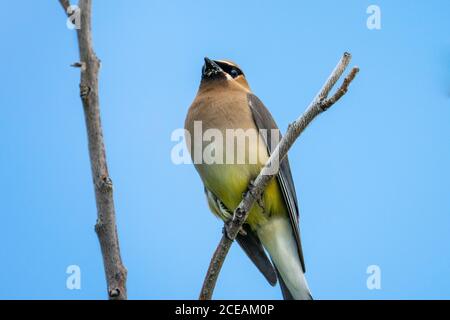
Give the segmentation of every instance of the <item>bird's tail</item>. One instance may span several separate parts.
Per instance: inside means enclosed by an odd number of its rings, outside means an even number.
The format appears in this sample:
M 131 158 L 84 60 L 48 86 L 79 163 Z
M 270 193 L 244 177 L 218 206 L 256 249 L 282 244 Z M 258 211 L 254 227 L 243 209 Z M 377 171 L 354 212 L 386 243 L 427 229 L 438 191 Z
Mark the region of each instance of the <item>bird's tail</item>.
M 287 217 L 280 217 L 278 218 L 273 218 L 258 230 L 258 235 L 267 251 L 268 251 L 276 268 L 280 284 L 284 299 L 289 300 L 311 300 L 312 298 L 304 273 L 300 260 L 296 243 L 290 223 Z

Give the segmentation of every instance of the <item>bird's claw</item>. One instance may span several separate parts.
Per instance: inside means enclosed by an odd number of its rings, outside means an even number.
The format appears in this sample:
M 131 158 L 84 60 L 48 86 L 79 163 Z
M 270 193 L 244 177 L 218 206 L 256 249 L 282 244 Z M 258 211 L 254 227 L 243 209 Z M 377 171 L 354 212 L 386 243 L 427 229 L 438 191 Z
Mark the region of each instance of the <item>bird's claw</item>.
M 224 226 L 222 231 L 224 236 L 228 238 L 228 239 L 232 241 L 234 240 L 230 237 L 229 232 L 229 230 L 231 222 L 231 220 L 230 220 L 226 222 L 225 221 Z
M 228 220 L 230 221 L 224 223 L 224 226 L 222 231 L 225 236 L 230 240 L 233 241 L 232 237 L 229 234 L 230 227 L 232 222 L 232 220 Z M 247 234 L 247 232 L 241 227 L 239 231 L 239 234 L 243 236 L 246 236 Z
M 263 195 L 261 194 L 260 196 L 256 196 L 254 192 L 254 181 L 252 180 L 249 182 L 248 189 L 243 195 L 244 197 L 248 194 L 250 194 L 253 199 L 255 200 L 258 205 L 263 211 L 265 210 L 264 206 Z

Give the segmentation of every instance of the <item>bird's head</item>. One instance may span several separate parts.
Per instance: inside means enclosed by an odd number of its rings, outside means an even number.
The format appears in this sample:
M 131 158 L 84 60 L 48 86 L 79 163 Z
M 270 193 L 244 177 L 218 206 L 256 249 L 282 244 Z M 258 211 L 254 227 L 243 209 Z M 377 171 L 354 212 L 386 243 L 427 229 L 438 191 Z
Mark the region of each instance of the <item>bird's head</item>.
M 205 62 L 202 69 L 202 85 L 213 83 L 221 82 L 225 84 L 229 81 L 234 82 L 244 87 L 245 89 L 250 90 L 249 85 L 246 79 L 244 74 L 239 66 L 233 62 L 226 60 L 212 60 L 206 57 L 205 58 Z

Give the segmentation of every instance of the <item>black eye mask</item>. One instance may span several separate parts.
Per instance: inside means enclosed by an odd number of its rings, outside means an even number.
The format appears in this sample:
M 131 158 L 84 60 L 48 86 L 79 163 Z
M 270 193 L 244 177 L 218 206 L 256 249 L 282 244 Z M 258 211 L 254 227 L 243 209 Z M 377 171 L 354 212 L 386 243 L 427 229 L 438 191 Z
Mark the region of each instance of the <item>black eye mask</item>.
M 240 75 L 243 75 L 243 72 L 238 67 L 230 65 L 230 64 L 218 61 L 215 61 L 220 67 L 222 70 L 234 78 L 235 78 Z

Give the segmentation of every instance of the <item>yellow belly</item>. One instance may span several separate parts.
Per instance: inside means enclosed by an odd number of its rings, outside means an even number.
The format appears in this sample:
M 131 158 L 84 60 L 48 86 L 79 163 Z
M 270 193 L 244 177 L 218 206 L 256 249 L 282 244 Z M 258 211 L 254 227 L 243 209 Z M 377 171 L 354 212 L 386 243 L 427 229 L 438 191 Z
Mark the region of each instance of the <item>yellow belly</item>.
M 200 175 L 206 188 L 219 198 L 229 211 L 233 212 L 242 199 L 243 194 L 247 191 L 249 183 L 256 178 L 268 158 L 267 146 L 261 137 L 254 123 L 252 112 L 248 106 L 247 93 L 240 86 L 236 89 L 229 87 L 224 90 L 218 90 L 214 95 L 208 94 L 207 98 L 197 97 L 189 111 L 185 126 L 189 133 L 193 144 L 202 143 L 202 152 L 214 149 L 223 151 L 221 162 L 212 164 L 195 164 Z M 277 179 L 272 179 L 263 195 L 264 211 L 257 203 L 251 209 L 247 222 L 254 229 L 265 223 L 271 215 L 288 215 Z M 219 130 L 223 139 L 195 140 L 195 122 L 201 122 L 202 126 L 202 132 L 206 133 L 209 129 Z M 227 164 L 227 151 L 234 150 L 233 156 L 243 155 L 246 160 L 242 162 L 236 161 Z M 234 129 L 234 136 L 230 139 L 233 144 L 230 149 L 227 129 Z M 248 134 L 248 141 L 239 147 L 239 138 L 245 138 Z M 192 155 L 194 149 L 189 149 Z M 224 217 L 215 212 L 219 216 Z
M 205 185 L 214 195 L 220 199 L 232 213 L 242 200 L 243 194 L 247 191 L 249 183 L 256 178 L 260 171 L 262 165 L 242 165 L 214 164 L 210 165 L 202 164 L 196 166 Z M 265 190 L 263 197 L 263 203 L 264 209 L 255 202 L 248 216 L 247 223 L 255 230 L 266 223 L 269 218 L 273 215 L 284 215 L 287 213 L 282 194 L 276 179 L 272 179 Z

